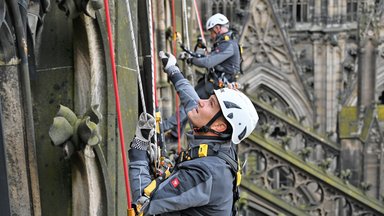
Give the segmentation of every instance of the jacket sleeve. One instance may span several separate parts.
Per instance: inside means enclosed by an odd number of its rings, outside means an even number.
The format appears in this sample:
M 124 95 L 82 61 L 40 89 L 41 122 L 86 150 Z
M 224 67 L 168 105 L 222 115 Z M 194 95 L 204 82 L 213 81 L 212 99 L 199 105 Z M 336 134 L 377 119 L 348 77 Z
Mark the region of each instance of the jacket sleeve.
M 195 90 L 189 82 L 189 81 L 184 78 L 175 83 L 175 88 L 179 95 L 181 103 L 183 106 L 186 112 L 187 113 L 198 106 L 198 102 L 200 99 Z
M 234 55 L 234 49 L 232 45 L 229 41 L 225 41 L 227 42 L 223 42 L 211 52 L 208 56 L 201 58 L 193 58 L 192 63 L 193 64 L 199 67 L 210 68 L 212 68 L 219 64 L 223 62 L 227 59 Z
M 152 178 L 150 174 L 148 156 L 147 158 L 146 151 L 139 150 L 137 149 L 131 148 L 129 151 L 129 174 L 131 190 L 132 195 L 132 199 L 134 203 L 142 196 L 144 188 L 149 185 L 152 180 Z
M 198 106 L 198 102 L 200 99 L 197 93 L 194 88 L 187 79 L 185 79 L 179 68 L 176 66 L 171 66 L 168 70 L 170 75 L 169 76 L 170 80 L 171 80 L 175 87 L 175 89 L 178 93 L 182 104 L 186 112 L 187 113 Z
M 206 205 L 210 199 L 212 187 L 212 181 L 213 179 L 211 173 L 206 165 L 201 163 L 199 164 L 192 163 L 190 161 L 180 164 L 179 169 L 166 180 L 159 185 L 157 189 L 152 195 L 152 197 L 148 207 L 145 211 L 146 215 L 160 214 L 168 212 L 175 212 L 194 207 Z

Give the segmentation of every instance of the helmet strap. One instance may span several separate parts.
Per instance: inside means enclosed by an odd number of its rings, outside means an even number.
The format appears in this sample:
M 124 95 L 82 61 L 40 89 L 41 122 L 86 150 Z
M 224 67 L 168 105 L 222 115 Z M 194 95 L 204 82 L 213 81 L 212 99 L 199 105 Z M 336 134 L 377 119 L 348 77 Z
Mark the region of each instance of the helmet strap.
M 216 119 L 217 120 L 221 115 L 222 117 L 222 113 L 221 110 L 217 113 L 216 113 L 214 117 L 205 125 L 199 128 L 195 127 L 194 129 L 193 127 L 194 132 L 203 133 L 211 132 L 223 138 L 227 138 L 231 136 L 231 134 L 225 134 L 214 130 L 210 128 L 210 127 Z

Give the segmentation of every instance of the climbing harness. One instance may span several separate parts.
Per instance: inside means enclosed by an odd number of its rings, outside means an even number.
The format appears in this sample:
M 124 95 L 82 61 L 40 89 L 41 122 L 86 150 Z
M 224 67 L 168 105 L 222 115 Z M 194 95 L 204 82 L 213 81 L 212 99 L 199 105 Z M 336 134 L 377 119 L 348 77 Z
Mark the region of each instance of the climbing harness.
M 185 161 L 194 160 L 192 159 L 214 156 L 218 157 L 226 162 L 230 166 L 232 174 L 234 175 L 233 188 L 233 198 L 232 211 L 232 215 L 237 215 L 237 208 L 236 204 L 240 197 L 239 194 L 238 188 L 241 182 L 242 168 L 236 153 L 235 155 L 235 159 L 232 158 L 227 154 L 221 151 L 217 148 L 213 146 L 208 144 L 203 143 L 199 145 L 188 149 L 188 150 L 181 152 L 179 156 L 176 160 L 176 165 Z
M 151 196 L 161 183 L 162 182 L 168 178 L 171 174 L 170 168 L 169 170 L 168 168 L 163 174 L 159 176 L 151 182 L 148 186 L 144 188 L 143 193 L 143 194 L 137 201 L 134 207 L 134 208 L 136 215 L 141 216 L 143 215 L 144 211 L 144 210 L 148 205 L 150 201 Z
M 241 88 L 241 84 L 236 81 L 237 79 L 237 74 L 227 74 L 224 72 L 218 72 L 213 68 L 211 68 L 206 76 L 205 75 L 206 82 L 209 82 L 213 84 L 215 89 L 229 87 L 238 89 Z M 230 76 L 232 77 L 227 77 Z
M 127 213 L 129 216 L 134 215 L 134 212 L 132 208 L 131 201 L 131 193 L 129 179 L 128 174 L 128 170 L 124 138 L 124 133 L 121 115 L 120 106 L 120 101 L 119 97 L 117 77 L 115 61 L 113 40 L 111 27 L 109 11 L 109 4 L 108 0 L 104 0 L 104 4 L 108 34 L 109 49 L 111 61 L 113 79 L 115 99 L 116 101 L 116 108 L 118 124 L 120 138 L 121 150 L 124 172 L 126 192 L 127 202 Z
M 216 65 L 215 68 L 210 68 L 206 77 L 205 76 L 207 82 L 208 81 L 213 84 L 215 89 L 228 87 L 230 86 L 234 88 L 240 88 L 240 84 L 236 81 L 239 75 L 239 73 L 242 74 L 242 70 L 241 65 L 242 61 L 242 46 L 241 46 L 237 43 L 236 43 L 238 47 L 240 56 L 240 71 L 236 72 L 233 74 L 222 72 L 225 70 L 220 65 Z M 231 40 L 235 41 L 236 39 L 233 33 L 229 35 L 225 33 L 223 36 L 223 40 L 220 40 L 216 42 L 215 41 L 214 48 L 218 46 L 221 42 L 225 41 L 229 41 Z

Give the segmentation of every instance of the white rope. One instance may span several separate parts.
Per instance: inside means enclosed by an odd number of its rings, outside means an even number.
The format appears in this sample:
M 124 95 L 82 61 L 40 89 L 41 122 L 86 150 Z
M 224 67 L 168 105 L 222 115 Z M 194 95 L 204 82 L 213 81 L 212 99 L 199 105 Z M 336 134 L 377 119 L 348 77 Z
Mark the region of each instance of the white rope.
M 184 30 L 186 47 L 189 51 L 190 49 L 189 32 L 188 24 L 187 7 L 186 0 L 183 0 L 182 3 L 183 16 L 184 26 Z M 196 85 L 195 84 L 194 82 L 195 80 L 194 73 L 192 71 L 191 67 L 187 67 L 187 74 L 191 76 L 189 81 L 191 82 L 192 86 Z
M 153 87 L 155 86 L 154 79 L 155 81 L 154 77 L 158 75 L 156 74 L 155 73 L 155 67 L 154 69 L 155 61 L 155 50 L 153 38 L 154 31 L 153 33 L 153 28 L 152 23 L 153 25 L 152 14 L 152 0 L 148 0 L 148 18 L 150 39 L 151 61 L 151 66 L 152 82 L 152 86 L 153 92 L 152 96 L 153 104 L 153 116 L 156 117 L 156 110 L 155 99 L 156 101 L 155 94 L 157 90 Z M 156 144 L 157 142 L 157 136 L 154 136 L 154 140 Z
M 145 105 L 146 105 L 144 97 L 142 82 L 141 78 L 140 69 L 138 61 L 138 55 L 136 46 L 134 33 L 133 29 L 133 25 L 131 12 L 130 7 L 129 0 L 126 0 L 128 18 L 131 35 L 132 41 L 133 50 L 135 61 L 138 77 L 139 88 L 141 100 L 142 101 L 143 111 L 145 114 L 146 112 L 147 114 Z

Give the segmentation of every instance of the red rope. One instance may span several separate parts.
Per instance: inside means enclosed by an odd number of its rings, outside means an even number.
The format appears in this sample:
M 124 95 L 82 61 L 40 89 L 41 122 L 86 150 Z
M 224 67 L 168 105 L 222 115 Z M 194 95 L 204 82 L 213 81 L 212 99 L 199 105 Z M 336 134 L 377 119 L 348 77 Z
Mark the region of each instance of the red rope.
M 173 55 L 175 56 L 177 55 L 177 51 L 176 46 L 177 45 L 176 41 L 177 37 L 176 26 L 175 5 L 175 4 L 174 0 L 172 0 L 172 18 L 173 34 L 173 38 L 172 42 L 173 46 Z M 175 99 L 176 109 L 177 128 L 178 140 L 178 153 L 182 152 L 181 151 L 181 144 L 180 140 L 181 134 L 180 115 L 179 110 L 179 98 L 177 95 Z
M 204 31 L 203 29 L 201 20 L 198 8 L 196 1 L 197 0 L 194 0 L 194 5 L 198 21 L 199 28 L 201 36 L 202 36 L 203 42 L 205 45 L 206 43 L 205 37 L 204 35 Z
M 172 0 L 172 22 L 173 34 L 172 43 L 173 49 L 173 53 L 175 56 L 177 52 L 176 45 L 177 34 L 176 29 L 176 21 L 175 8 L 175 4 L 174 0 Z
M 117 118 L 118 122 L 119 133 L 120 137 L 121 151 L 123 162 L 124 171 L 125 183 L 128 209 L 131 209 L 130 184 L 129 182 L 128 171 L 127 161 L 125 151 L 126 153 L 125 146 L 123 128 L 122 120 L 121 116 L 120 103 L 118 88 L 115 60 L 114 52 L 114 48 L 112 34 L 110 19 L 109 9 L 109 5 L 108 0 L 104 0 L 105 8 L 106 21 L 108 32 L 110 60 L 111 60 L 112 72 L 113 77 L 114 91 L 116 103 Z

